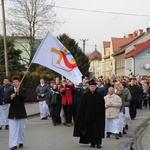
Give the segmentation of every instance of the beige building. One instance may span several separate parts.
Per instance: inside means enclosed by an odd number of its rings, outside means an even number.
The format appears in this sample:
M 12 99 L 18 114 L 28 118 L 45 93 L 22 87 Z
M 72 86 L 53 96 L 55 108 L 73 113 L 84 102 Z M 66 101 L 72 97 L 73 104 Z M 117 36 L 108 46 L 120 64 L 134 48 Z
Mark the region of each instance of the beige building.
M 98 49 L 96 49 L 88 56 L 90 64 L 89 71 L 89 77 L 94 77 L 98 78 L 101 74 L 100 73 L 100 65 L 101 57 L 101 53 L 96 50 Z
M 111 57 L 110 52 L 111 54 L 110 45 L 111 43 L 107 41 L 105 41 L 103 42 L 102 55 L 102 59 L 100 65 L 101 66 L 101 70 L 100 74 L 103 76 L 110 76 L 113 66 L 111 65 L 113 65 L 110 57 Z
M 116 72 L 116 61 L 114 56 L 113 55 L 120 50 L 122 46 L 126 45 L 128 43 L 133 40 L 133 37 L 129 36 L 130 37 L 126 37 L 120 38 L 112 37 L 110 42 L 106 41 L 103 42 L 102 55 L 101 65 L 99 66 L 101 66 L 101 70 L 100 74 L 103 76 L 108 76 L 117 75 Z M 121 56 L 120 60 L 122 58 Z M 121 63 L 120 65 L 122 65 Z

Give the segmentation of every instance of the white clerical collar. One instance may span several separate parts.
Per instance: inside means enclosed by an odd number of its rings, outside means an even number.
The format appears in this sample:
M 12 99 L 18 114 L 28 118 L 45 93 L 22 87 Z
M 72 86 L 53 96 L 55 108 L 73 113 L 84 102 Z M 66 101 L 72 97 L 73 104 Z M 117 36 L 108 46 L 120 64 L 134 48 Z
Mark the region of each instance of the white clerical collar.
M 45 84 L 41 84 L 42 88 L 44 85 Z
M 14 87 L 14 91 L 16 92 L 16 87 Z

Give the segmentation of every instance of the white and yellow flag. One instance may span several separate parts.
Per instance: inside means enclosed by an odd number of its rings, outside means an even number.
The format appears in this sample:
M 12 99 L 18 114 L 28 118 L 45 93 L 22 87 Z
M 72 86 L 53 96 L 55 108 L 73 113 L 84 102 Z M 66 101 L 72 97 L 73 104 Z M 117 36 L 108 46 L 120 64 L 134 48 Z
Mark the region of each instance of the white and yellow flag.
M 58 73 L 65 77 L 71 81 L 76 84 L 78 84 L 82 82 L 82 75 L 76 64 L 75 60 L 70 52 L 64 47 L 62 43 L 49 32 L 48 32 L 46 36 L 41 43 L 32 60 L 32 63 L 36 63 L 46 67 L 52 70 L 53 70 Z

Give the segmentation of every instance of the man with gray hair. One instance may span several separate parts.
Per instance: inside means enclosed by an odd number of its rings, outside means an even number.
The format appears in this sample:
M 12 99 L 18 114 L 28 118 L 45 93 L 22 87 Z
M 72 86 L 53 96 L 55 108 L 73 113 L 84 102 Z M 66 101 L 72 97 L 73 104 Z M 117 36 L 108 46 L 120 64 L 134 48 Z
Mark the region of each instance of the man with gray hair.
M 119 96 L 115 94 L 113 86 L 112 88 L 111 86 L 108 90 L 108 96 L 107 94 L 104 98 L 105 102 L 106 114 L 106 125 L 105 127 L 108 139 L 110 136 L 110 134 L 114 134 L 117 140 L 118 138 L 119 140 L 119 117 L 120 107 L 122 106 L 122 102 L 120 97 Z
M 45 84 L 45 82 L 44 78 L 41 78 L 40 80 L 40 84 L 38 85 L 36 89 L 36 93 L 38 98 L 39 103 L 39 107 L 41 120 L 47 120 L 47 118 L 49 115 L 49 110 L 48 106 L 46 102 L 48 90 L 48 85 Z

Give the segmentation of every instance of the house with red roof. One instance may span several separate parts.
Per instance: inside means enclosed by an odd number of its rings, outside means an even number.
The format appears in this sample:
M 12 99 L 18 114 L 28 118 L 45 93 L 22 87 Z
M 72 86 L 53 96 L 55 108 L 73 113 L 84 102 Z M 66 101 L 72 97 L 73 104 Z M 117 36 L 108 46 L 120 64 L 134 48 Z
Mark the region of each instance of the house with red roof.
M 131 74 L 137 75 L 135 74 L 146 75 L 150 75 L 150 39 L 146 41 L 138 44 L 135 44 L 133 49 L 129 52 L 126 53 L 125 56 L 126 70 L 129 70 L 130 69 Z
M 92 77 L 96 77 L 96 78 L 100 76 L 100 63 L 102 55 L 101 54 L 96 48 L 95 46 L 95 50 L 91 53 L 90 53 L 88 57 L 90 62 L 89 72 L 89 76 Z
M 110 42 L 108 41 L 104 41 L 103 44 L 102 53 L 101 68 L 101 75 L 104 76 L 109 76 L 116 75 L 115 60 L 114 56 L 112 55 L 117 52 L 125 45 L 133 40 L 134 38 L 133 36 L 129 36 L 127 37 L 120 38 L 114 37 L 112 37 Z
M 136 47 L 134 46 L 139 44 L 145 42 L 150 39 L 150 28 L 147 28 L 145 33 L 144 31 L 143 33 L 143 30 L 136 31 L 131 35 L 135 38 L 133 40 L 125 45 L 122 46 L 119 51 L 115 52 L 113 55 L 115 59 L 115 74 L 120 76 L 123 75 L 127 75 L 127 76 L 131 74 L 135 74 L 135 71 L 134 60 L 133 56 L 129 57 L 127 56 L 131 55 L 132 52 L 133 54 L 133 49 L 135 49 L 134 54 L 135 53 L 137 52 L 137 49 L 134 48 Z M 144 57 L 145 59 L 145 55 L 143 55 Z M 142 74 L 145 72 L 141 73 Z

